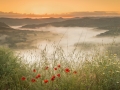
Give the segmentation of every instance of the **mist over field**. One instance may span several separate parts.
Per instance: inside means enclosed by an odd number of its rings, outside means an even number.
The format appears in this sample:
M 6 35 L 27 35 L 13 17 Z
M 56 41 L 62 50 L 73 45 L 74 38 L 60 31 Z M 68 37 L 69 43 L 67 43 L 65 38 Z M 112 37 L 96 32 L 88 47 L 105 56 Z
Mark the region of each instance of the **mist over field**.
M 73 51 L 75 48 L 77 51 L 81 51 L 85 53 L 89 53 L 92 50 L 96 48 L 100 48 L 105 51 L 109 49 L 113 43 L 119 46 L 116 48 L 119 48 L 120 38 L 119 17 L 103 18 L 91 18 L 85 17 L 87 18 L 76 18 L 68 19 L 58 18 L 38 19 L 11 19 L 1 18 L 0 20 L 2 21 L 0 25 L 1 25 L 0 30 L 0 42 L 1 40 L 0 44 L 1 46 L 8 47 L 16 51 L 16 52 L 21 54 L 21 56 L 28 60 L 33 61 L 36 60 L 34 55 L 38 55 L 35 57 L 38 58 L 39 51 L 45 49 L 43 48 L 47 48 L 49 54 L 53 52 L 54 50 L 54 46 L 61 46 L 65 53 L 66 54 Z M 30 60 L 31 53 L 33 54 L 34 60 L 33 58 Z M 7 23 L 2 23 L 5 21 Z M 10 21 L 13 21 L 11 24 Z M 115 52 L 119 52 L 117 51 L 115 50 Z
M 20 50 L 21 56 L 25 57 L 26 60 L 27 58 L 30 62 L 32 61 L 41 59 L 39 57 L 39 53 L 40 53 L 39 51 L 44 49 L 46 47 L 49 54 L 51 54 L 54 50 L 54 45 L 56 45 L 57 47 L 57 45 L 61 46 L 65 53 L 66 54 L 70 52 L 76 48 L 77 48 L 77 51 L 81 51 L 87 54 L 90 52 L 91 52 L 92 49 L 96 48 L 100 48 L 105 51 L 107 51 L 107 47 L 109 48 L 112 43 L 114 43 L 119 44 L 120 42 L 120 38 L 119 36 L 115 37 L 116 36 L 108 37 L 109 36 L 105 37 L 97 37 L 97 35 L 101 35 L 99 34 L 104 33 L 108 31 L 109 30 L 101 30 L 94 27 L 93 28 L 89 27 L 61 27 L 45 26 L 47 27 L 42 27 L 35 29 L 30 29 L 30 27 L 29 30 L 34 31 L 40 31 L 44 32 L 48 31 L 52 33 L 53 35 L 50 39 L 49 34 L 47 34 L 44 36 L 39 36 L 39 37 L 44 39 L 39 40 L 41 39 L 36 39 L 33 41 L 35 42 L 30 44 L 37 48 L 36 49 L 28 48 L 30 49 L 22 50 L 22 49 Z M 19 27 L 21 26 L 16 27 L 18 28 L 14 27 L 13 28 L 21 30 L 28 30 L 28 29 L 22 28 Z M 33 54 L 32 55 L 34 56 L 31 56 L 31 53 L 35 53 Z M 30 60 L 30 58 L 31 58 L 34 60 Z M 47 36 L 46 37 L 46 38 L 43 37 Z M 56 36 L 57 34 L 57 38 Z M 31 57 L 29 57 L 30 55 Z M 55 38 L 57 39 L 54 39 Z
M 35 19 L 12 19 L 0 18 L 0 69 L 2 76 L 0 86 L 0 90 L 9 90 L 8 88 L 12 88 L 11 90 L 15 90 L 15 86 L 19 90 L 22 88 L 25 88 L 21 90 L 25 90 L 29 88 L 29 90 L 87 90 L 98 90 L 119 90 L 120 86 L 119 83 L 120 73 L 119 75 L 120 69 L 120 17 L 86 17 L 82 18 L 73 18 L 67 19 L 61 18 L 57 18 Z M 57 86 L 53 87 L 55 83 Z M 35 74 L 39 74 L 36 77 Z M 48 85 L 49 87 L 45 86 Z

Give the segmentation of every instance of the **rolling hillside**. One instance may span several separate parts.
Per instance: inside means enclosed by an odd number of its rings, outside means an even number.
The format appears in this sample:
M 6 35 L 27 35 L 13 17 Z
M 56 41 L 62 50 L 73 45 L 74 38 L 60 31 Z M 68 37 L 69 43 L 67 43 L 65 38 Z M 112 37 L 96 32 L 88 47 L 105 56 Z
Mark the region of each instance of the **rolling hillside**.
M 87 17 L 85 18 L 75 18 L 60 22 L 47 23 L 39 24 L 34 24 L 22 26 L 22 28 L 38 28 L 48 26 L 63 27 L 95 27 L 101 30 L 110 30 L 107 32 L 103 33 L 97 36 L 109 36 L 120 35 L 120 17 L 108 17 L 104 18 L 106 17 L 102 18 L 104 17 L 100 18 L 91 17 Z
M 14 30 L 6 24 L 2 22 L 0 22 L 0 30 L 9 30 L 11 29 Z

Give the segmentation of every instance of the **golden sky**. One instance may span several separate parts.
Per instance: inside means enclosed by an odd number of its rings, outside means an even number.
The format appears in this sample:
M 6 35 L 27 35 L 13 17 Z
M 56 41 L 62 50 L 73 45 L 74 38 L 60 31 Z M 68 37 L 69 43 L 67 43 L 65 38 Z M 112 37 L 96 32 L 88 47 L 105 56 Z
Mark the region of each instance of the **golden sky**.
M 54 14 L 52 13 L 57 14 L 66 13 L 70 12 L 74 12 L 91 11 L 115 11 L 120 12 L 120 0 L 0 0 L 0 11 L 7 12 L 25 13 L 43 14 Z

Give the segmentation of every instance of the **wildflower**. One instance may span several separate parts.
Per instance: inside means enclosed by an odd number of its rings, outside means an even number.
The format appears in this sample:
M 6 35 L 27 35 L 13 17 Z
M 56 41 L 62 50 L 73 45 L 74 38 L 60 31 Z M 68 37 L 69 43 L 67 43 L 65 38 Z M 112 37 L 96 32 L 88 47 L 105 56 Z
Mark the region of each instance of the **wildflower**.
M 75 74 L 77 74 L 77 71 L 72 72 Z
M 44 83 L 48 83 L 48 80 L 44 80 Z
M 52 76 L 51 79 L 51 81 L 54 81 L 55 80 L 55 76 Z
M 114 54 L 114 56 L 117 56 L 117 54 Z
M 57 74 L 58 77 L 60 77 L 60 74 Z
M 49 68 L 47 67 L 44 69 L 47 70 Z
M 55 76 L 52 76 L 52 78 L 55 78 Z
M 40 78 L 41 76 L 39 73 L 36 77 L 36 79 Z
M 51 78 L 51 81 L 54 81 L 55 79 L 56 78 Z
M 31 79 L 31 82 L 36 82 L 36 80 L 35 79 Z
M 36 69 L 33 69 L 33 72 L 36 72 Z
M 105 74 L 104 72 L 103 75 Z
M 115 65 L 118 63 L 113 63 Z
M 23 81 L 27 79 L 23 76 L 21 79 Z
M 117 57 L 115 56 L 114 56 L 115 58 Z
M 54 68 L 54 70 L 57 70 L 57 68 Z
M 118 74 L 120 71 L 116 71 Z
M 120 82 L 115 82 L 118 84 Z
M 70 72 L 70 71 L 67 67 L 65 70 L 66 73 Z
M 60 68 L 61 66 L 60 65 L 56 66 Z

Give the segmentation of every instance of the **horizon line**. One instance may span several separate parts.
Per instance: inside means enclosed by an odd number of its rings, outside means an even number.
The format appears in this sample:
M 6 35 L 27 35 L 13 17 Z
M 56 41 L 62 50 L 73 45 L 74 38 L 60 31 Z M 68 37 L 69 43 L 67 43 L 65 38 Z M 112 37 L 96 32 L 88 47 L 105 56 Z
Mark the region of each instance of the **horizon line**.
M 0 12 L 1 13 L 7 13 L 7 14 L 11 13 L 16 14 L 29 15 L 47 15 L 45 14 L 50 15 L 60 15 L 64 14 L 77 13 L 87 13 L 85 12 L 92 13 L 99 12 L 104 13 L 102 12 L 107 13 L 115 13 L 120 14 L 120 11 L 79 11 L 73 12 L 59 13 L 46 13 L 42 14 L 28 13 L 22 13 L 10 11 L 9 12 L 1 11 Z

